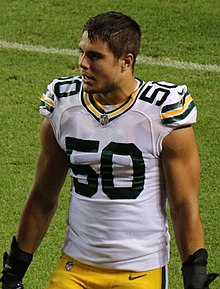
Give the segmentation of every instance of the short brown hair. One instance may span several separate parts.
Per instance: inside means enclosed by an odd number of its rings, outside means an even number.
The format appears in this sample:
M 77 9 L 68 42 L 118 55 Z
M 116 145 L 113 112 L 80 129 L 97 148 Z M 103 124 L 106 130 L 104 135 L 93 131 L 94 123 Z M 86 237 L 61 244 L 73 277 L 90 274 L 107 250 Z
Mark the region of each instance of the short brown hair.
M 112 51 L 115 57 L 119 58 L 128 53 L 132 53 L 134 57 L 134 64 L 136 60 L 140 48 L 141 32 L 140 27 L 135 20 L 134 21 L 131 17 L 119 12 L 109 11 L 111 12 L 102 13 L 90 18 L 83 27 L 83 32 L 87 31 L 90 41 L 95 41 L 97 38 L 108 44 L 109 49 Z

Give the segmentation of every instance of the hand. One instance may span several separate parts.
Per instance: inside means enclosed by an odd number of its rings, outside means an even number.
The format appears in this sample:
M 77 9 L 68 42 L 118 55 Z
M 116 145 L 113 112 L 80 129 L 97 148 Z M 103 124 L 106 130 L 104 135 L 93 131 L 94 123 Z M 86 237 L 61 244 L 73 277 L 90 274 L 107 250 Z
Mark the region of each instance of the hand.
M 24 285 L 23 287 L 22 281 L 18 282 L 9 281 L 5 281 L 5 283 L 3 280 L 2 289 L 24 289 Z
M 17 242 L 15 237 L 13 237 L 10 253 L 5 252 L 3 256 L 3 269 L 2 273 L 3 275 L 0 280 L 1 283 L 2 281 L 2 289 L 24 289 L 24 284 L 23 286 L 22 280 L 32 260 L 33 254 L 30 254 L 26 253 L 19 249 Z
M 3 275 L 1 279 L 0 280 L 2 283 L 2 289 L 24 289 L 24 287 L 22 283 L 22 280 L 19 280 L 19 278 L 17 276 L 10 272 L 11 268 L 12 267 L 8 264 L 11 263 L 7 261 L 9 261 L 9 257 L 6 251 L 3 256 L 3 269 L 2 273 Z
M 184 289 L 209 289 L 209 284 L 211 284 L 218 275 L 219 274 L 215 273 L 207 274 L 206 269 L 208 254 L 206 250 L 205 249 L 201 249 L 197 251 L 192 255 L 188 257 L 190 258 L 184 263 L 183 264 L 182 271 L 184 283 Z
M 194 270 L 194 272 L 189 274 L 185 272 L 184 274 L 183 272 L 184 280 L 184 289 L 209 289 L 209 284 L 211 284 L 218 275 L 219 274 L 214 273 L 208 274 L 204 274 L 200 272 L 195 272 L 198 270 Z
M 206 285 L 206 289 L 209 289 L 208 285 L 215 280 L 216 277 L 217 279 L 218 275 L 217 273 L 211 273 L 207 275 L 207 279 L 205 285 Z

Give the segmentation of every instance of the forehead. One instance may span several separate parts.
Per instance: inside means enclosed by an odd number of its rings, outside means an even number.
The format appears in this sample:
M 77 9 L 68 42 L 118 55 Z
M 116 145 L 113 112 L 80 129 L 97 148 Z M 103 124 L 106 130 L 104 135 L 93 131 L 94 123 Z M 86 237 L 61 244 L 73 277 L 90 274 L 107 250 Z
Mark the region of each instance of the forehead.
M 79 43 L 79 48 L 86 52 L 87 51 L 93 51 L 98 52 L 102 54 L 113 54 L 109 48 L 107 43 L 105 42 L 104 42 L 98 38 L 96 40 L 92 41 L 90 40 L 88 36 L 88 32 L 86 30 L 82 35 L 81 39 Z

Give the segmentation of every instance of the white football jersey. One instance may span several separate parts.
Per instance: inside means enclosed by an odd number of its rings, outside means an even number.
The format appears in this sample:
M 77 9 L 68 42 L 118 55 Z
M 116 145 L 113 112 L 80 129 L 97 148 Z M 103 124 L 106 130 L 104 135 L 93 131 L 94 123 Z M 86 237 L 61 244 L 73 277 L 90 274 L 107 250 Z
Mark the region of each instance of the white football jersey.
M 169 257 L 169 236 L 166 211 L 166 202 L 167 198 L 161 162 L 162 140 L 175 128 L 191 124 L 196 121 L 196 106 L 185 85 L 177 85 L 166 82 L 140 81 L 140 85 L 126 101 L 107 112 L 95 102 L 92 96 L 82 90 L 81 77 L 67 77 L 53 80 L 48 86 L 42 97 L 42 104 L 40 108 L 40 113 L 49 120 L 53 128 L 57 141 L 68 157 L 72 180 L 71 197 L 67 227 L 67 233 L 63 248 L 63 252 L 84 263 L 107 268 L 141 271 L 162 267 L 168 263 Z

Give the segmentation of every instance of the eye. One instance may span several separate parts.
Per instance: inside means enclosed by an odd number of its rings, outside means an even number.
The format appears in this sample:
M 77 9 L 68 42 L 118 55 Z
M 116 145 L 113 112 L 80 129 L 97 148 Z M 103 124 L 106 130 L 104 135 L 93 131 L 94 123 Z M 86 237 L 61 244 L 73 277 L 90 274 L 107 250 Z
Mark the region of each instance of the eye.
M 83 50 L 79 48 L 78 51 L 78 55 L 82 55 L 83 54 Z
M 102 59 L 103 57 L 103 55 L 99 53 L 95 52 L 90 52 L 89 51 L 88 56 L 92 61 L 96 61 Z

